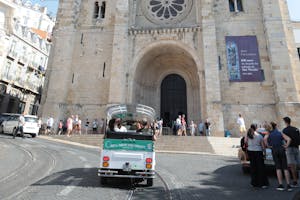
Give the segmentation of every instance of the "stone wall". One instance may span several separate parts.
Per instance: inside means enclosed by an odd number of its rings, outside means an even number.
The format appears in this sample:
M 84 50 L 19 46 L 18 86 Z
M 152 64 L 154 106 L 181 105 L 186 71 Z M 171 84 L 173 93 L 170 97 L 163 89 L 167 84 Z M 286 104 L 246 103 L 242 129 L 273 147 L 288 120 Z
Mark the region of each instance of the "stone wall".
M 167 20 L 165 24 L 154 21 L 147 16 L 143 16 L 143 10 L 139 5 L 141 1 L 131 1 L 118 0 L 106 1 L 106 10 L 105 19 L 93 19 L 94 1 L 66 0 L 60 2 L 57 25 L 54 34 L 54 43 L 47 73 L 48 84 L 43 96 L 43 117 L 52 116 L 56 119 L 64 118 L 72 114 L 79 114 L 81 118 L 98 118 L 102 117 L 107 106 L 112 103 L 144 103 L 154 107 L 160 115 L 160 86 L 163 78 L 170 74 L 174 73 L 183 77 L 187 84 L 188 112 L 189 118 L 197 121 L 209 118 L 213 125 L 213 135 L 223 136 L 224 129 L 229 129 L 236 135 L 236 119 L 239 112 L 243 115 L 247 124 L 275 120 L 280 120 L 283 115 L 289 115 L 293 118 L 298 119 L 299 85 L 300 73 L 295 51 L 290 53 L 294 47 L 291 25 L 287 23 L 287 10 L 285 1 L 271 0 L 259 0 L 243 1 L 244 7 L 244 12 L 229 12 L 228 1 L 197 0 L 180 23 L 174 23 Z M 250 83 L 237 83 L 229 82 L 225 43 L 225 36 L 246 36 L 256 35 L 258 42 L 261 66 L 264 71 L 265 81 Z

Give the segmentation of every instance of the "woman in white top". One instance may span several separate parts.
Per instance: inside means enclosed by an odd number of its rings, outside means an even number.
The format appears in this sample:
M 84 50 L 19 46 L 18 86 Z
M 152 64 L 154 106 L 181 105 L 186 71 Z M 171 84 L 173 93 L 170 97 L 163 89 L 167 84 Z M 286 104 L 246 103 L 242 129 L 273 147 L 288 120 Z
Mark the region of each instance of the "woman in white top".
M 268 188 L 269 183 L 266 175 L 264 162 L 263 151 L 265 148 L 263 137 L 258 133 L 256 132 L 257 126 L 253 124 L 252 124 L 250 129 L 248 130 L 246 139 L 245 141 L 248 146 L 247 148 L 250 161 L 251 181 L 251 185 L 254 187 Z

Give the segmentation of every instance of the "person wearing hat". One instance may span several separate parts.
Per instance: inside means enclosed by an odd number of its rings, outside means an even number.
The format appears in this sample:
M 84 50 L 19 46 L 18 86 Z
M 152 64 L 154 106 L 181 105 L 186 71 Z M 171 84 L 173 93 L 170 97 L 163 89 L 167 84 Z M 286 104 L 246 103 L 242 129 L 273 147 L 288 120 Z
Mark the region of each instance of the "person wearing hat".
M 291 185 L 293 187 L 298 187 L 297 164 L 298 165 L 300 164 L 299 153 L 300 133 L 298 128 L 291 126 L 291 119 L 288 117 L 284 117 L 283 119 L 286 126 L 286 128 L 284 128 L 282 132 L 286 135 L 291 138 L 291 143 L 286 150 L 287 162 L 291 170 L 292 174 L 293 182 Z

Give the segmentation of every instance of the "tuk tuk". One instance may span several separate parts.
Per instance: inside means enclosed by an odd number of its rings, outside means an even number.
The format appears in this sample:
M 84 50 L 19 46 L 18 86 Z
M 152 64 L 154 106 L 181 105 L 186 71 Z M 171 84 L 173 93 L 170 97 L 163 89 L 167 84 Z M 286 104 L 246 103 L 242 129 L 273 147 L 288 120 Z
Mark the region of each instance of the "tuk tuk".
M 130 178 L 138 181 L 142 181 L 146 180 L 148 186 L 153 186 L 153 179 L 155 175 L 155 162 L 154 139 L 155 132 L 153 127 L 153 123 L 155 118 L 155 110 L 152 108 L 141 104 L 133 105 L 123 105 L 113 105 L 107 109 L 107 115 L 103 147 L 101 154 L 100 168 L 98 170 L 98 176 L 100 176 L 101 184 L 107 184 L 108 179 L 117 177 L 118 178 Z

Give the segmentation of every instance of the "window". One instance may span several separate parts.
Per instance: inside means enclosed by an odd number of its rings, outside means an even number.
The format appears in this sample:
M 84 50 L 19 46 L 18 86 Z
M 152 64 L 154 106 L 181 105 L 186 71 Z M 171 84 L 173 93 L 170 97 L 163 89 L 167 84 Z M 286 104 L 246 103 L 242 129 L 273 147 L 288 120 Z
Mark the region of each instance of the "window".
M 101 6 L 100 6 L 98 1 L 95 2 L 94 11 L 94 19 L 104 19 L 105 17 L 106 7 L 106 3 L 104 0 L 101 4 Z
M 243 9 L 242 0 L 236 0 L 237 4 L 237 11 L 239 11 L 239 12 L 243 11 Z
M 230 12 L 239 12 L 243 11 L 243 9 L 242 0 L 229 0 L 229 8 Z
M 299 58 L 300 60 L 300 48 L 297 48 Z
M 94 19 L 98 19 L 99 15 L 99 11 L 100 9 L 98 0 L 96 3 L 95 1 L 94 12 Z
M 106 4 L 105 0 L 104 3 L 103 1 L 101 6 L 100 13 L 100 18 L 103 19 L 105 18 Z

